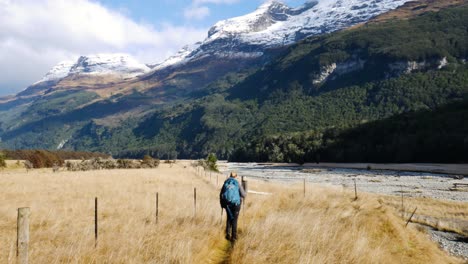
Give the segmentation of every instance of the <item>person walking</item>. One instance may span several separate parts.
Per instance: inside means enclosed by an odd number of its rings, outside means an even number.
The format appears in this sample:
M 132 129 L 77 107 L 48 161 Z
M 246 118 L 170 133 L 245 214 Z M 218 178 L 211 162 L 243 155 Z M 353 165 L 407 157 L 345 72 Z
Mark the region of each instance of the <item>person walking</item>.
M 237 172 L 231 172 L 230 176 L 224 183 L 220 192 L 220 201 L 221 207 L 225 209 L 227 213 L 226 230 L 226 239 L 234 243 L 237 239 L 237 226 L 238 218 L 241 207 L 241 203 L 242 199 L 246 197 L 246 193 L 242 185 L 237 181 Z

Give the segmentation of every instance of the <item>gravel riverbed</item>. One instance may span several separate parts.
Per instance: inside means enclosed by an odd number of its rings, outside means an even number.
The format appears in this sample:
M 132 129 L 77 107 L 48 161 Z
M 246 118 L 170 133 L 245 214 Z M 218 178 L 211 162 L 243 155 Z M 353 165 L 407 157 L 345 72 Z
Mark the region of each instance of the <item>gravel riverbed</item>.
M 350 188 L 354 188 L 354 181 L 359 191 L 381 194 L 394 195 L 401 195 L 401 193 L 408 197 L 427 197 L 444 200 L 449 200 L 463 202 L 468 202 L 468 187 L 462 187 L 454 188 L 455 183 L 468 184 L 468 177 L 461 177 L 457 175 L 443 174 L 427 172 L 412 172 L 385 170 L 375 170 L 321 167 L 268 165 L 252 163 L 225 163 L 221 165 L 222 172 L 237 171 L 239 175 L 257 179 L 261 179 L 270 181 L 295 182 L 306 180 L 306 182 L 328 186 L 341 186 Z M 432 240 L 438 243 L 440 247 L 454 255 L 461 257 L 468 261 L 468 238 L 453 233 L 437 231 L 431 228 L 427 227 L 428 234 L 430 235 Z

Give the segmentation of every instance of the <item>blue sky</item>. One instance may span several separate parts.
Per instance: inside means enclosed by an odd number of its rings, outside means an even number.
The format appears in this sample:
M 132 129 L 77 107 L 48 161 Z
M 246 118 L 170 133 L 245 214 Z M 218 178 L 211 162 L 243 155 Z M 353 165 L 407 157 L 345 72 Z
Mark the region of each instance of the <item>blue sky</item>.
M 100 53 L 128 53 L 143 63 L 158 63 L 176 52 L 185 45 L 203 40 L 207 35 L 207 30 L 217 21 L 246 14 L 254 10 L 266 0 L 164 0 L 155 1 L 145 0 L 140 1 L 132 0 L 0 0 L 0 95 L 14 94 L 41 79 L 53 66 L 62 61 L 75 61 L 79 56 Z M 284 0 L 290 6 L 302 5 L 306 0 Z
M 220 20 L 246 14 L 253 11 L 264 1 L 260 0 L 203 0 L 198 4 L 191 0 L 165 0 L 155 1 L 145 0 L 141 1 L 127 0 L 99 0 L 100 3 L 111 8 L 121 10 L 137 21 L 141 21 L 155 25 L 163 23 L 170 23 L 178 25 L 189 25 L 208 28 L 215 23 Z M 194 18 L 190 19 L 184 16 L 185 10 L 190 9 L 196 7 L 207 7 L 210 13 L 205 17 L 197 19 Z M 290 6 L 297 6 L 304 3 L 306 0 L 284 0 Z

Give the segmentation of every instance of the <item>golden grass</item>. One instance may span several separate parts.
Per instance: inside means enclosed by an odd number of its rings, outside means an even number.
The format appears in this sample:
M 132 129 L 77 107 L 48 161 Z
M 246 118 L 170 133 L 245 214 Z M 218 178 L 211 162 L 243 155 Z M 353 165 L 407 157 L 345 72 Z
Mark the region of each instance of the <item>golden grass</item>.
M 403 197 L 403 215 L 408 219 L 413 210 L 417 208 L 416 214 L 413 218 L 414 222 L 416 222 L 431 226 L 437 229 L 455 232 L 468 237 L 468 203 L 451 201 L 447 201 L 425 198 L 407 197 Z M 401 197 L 393 196 L 380 196 L 384 203 L 396 209 L 401 214 L 402 210 Z
M 265 201 L 247 202 L 248 206 L 241 232 L 242 238 L 232 252 L 232 263 L 454 263 L 459 262 L 444 253 L 424 235 L 411 226 L 404 228 L 405 222 L 397 216 L 394 209 L 385 205 L 382 199 L 375 195 L 360 194 L 358 200 L 354 201 L 354 193 L 338 188 L 331 189 L 315 186 L 309 187 L 307 195 L 303 197 L 301 183 L 287 187 L 287 191 L 280 189 L 270 189 L 270 192 L 281 193 L 281 195 L 259 198 Z
M 239 220 L 239 240 L 233 248 L 223 239 L 224 219 L 221 223 L 216 176 L 211 179 L 196 175 L 196 170 L 180 160 L 176 165 L 161 164 L 160 168 L 151 170 L 123 170 L 80 172 L 62 172 L 53 174 L 50 170 L 40 170 L 27 173 L 22 171 L 3 171 L 0 175 L 0 263 L 15 263 L 16 225 L 16 208 L 27 206 L 31 208 L 31 234 L 30 255 L 31 263 L 429 263 L 457 263 L 461 261 L 447 255 L 429 240 L 427 236 L 411 226 L 404 228 L 404 221 L 397 216 L 397 211 L 376 196 L 361 194 L 357 201 L 353 201 L 351 193 L 339 188 L 322 188 L 308 185 L 307 196 L 303 197 L 301 184 L 276 184 L 250 180 L 249 189 L 275 193 L 270 196 L 249 194 Z M 99 244 L 94 248 L 94 197 L 99 197 Z M 159 223 L 155 223 L 155 192 L 159 192 Z M 197 187 L 197 213 L 194 217 L 193 190 Z

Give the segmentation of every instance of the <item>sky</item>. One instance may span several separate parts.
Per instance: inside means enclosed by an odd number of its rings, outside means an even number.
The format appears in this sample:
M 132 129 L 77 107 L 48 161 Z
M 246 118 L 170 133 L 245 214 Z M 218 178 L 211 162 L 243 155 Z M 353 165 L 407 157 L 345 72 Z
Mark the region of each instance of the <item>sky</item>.
M 51 67 L 64 60 L 74 60 L 79 56 L 100 53 L 128 53 L 144 63 L 155 63 L 160 62 L 184 46 L 205 39 L 209 28 L 218 21 L 252 12 L 265 0 L 103 0 L 0 0 L 0 96 L 17 93 L 43 77 Z M 299 6 L 307 0 L 283 0 L 289 6 Z

